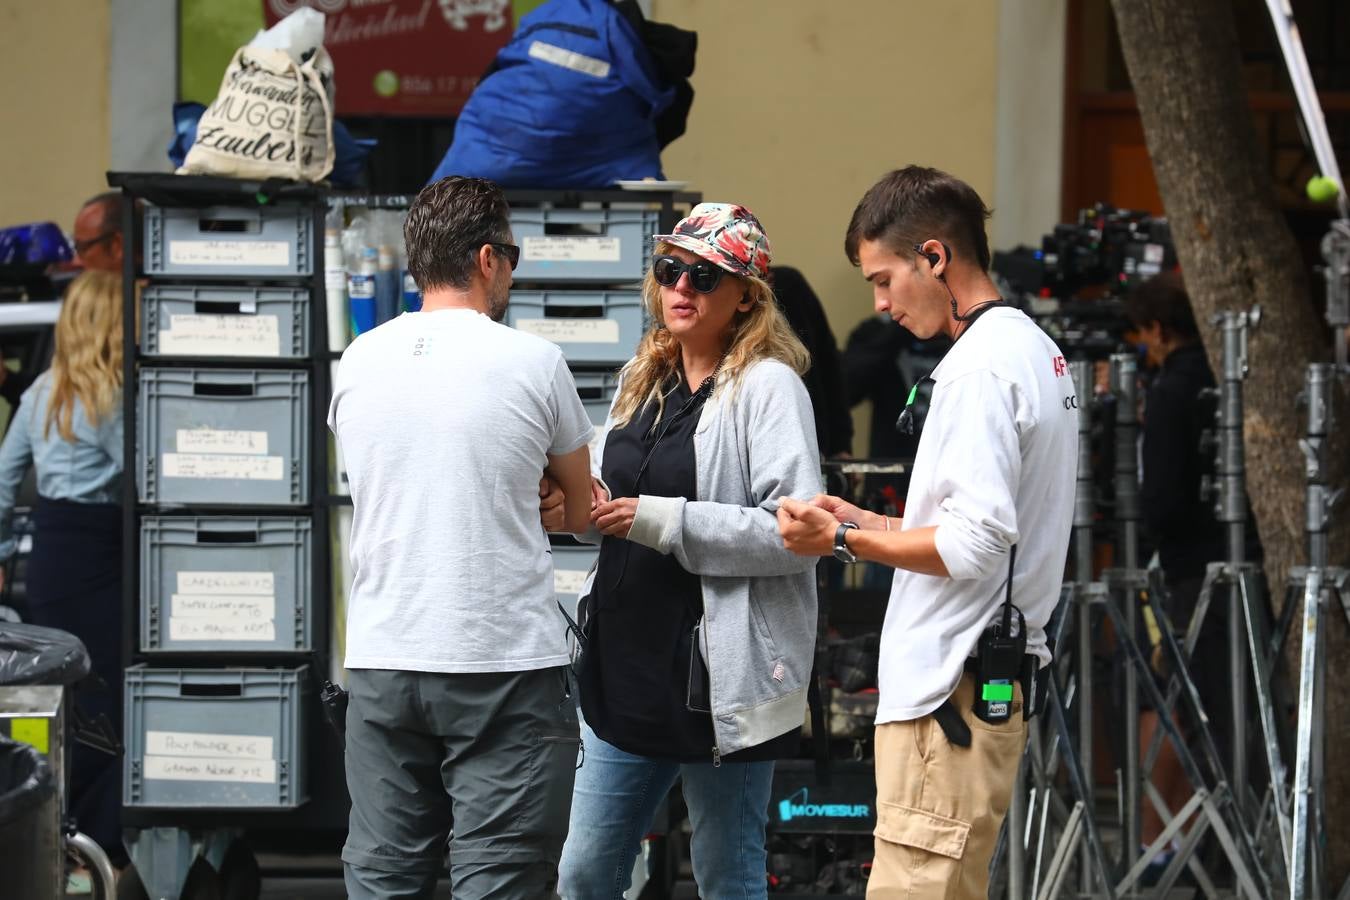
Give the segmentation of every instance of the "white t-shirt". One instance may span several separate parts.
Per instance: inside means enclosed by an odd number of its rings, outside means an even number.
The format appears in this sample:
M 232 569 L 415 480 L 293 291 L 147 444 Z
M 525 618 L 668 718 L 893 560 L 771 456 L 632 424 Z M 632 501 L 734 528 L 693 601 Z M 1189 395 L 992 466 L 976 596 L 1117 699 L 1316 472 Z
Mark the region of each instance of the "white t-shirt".
M 523 671 L 567 663 L 565 621 L 556 608 L 549 543 L 540 523 L 538 487 L 548 454 L 563 455 L 587 444 L 593 430 L 560 349 L 549 341 L 503 326 L 470 309 L 408 313 L 357 338 L 342 356 L 328 419 L 345 458 L 353 503 L 351 556 L 354 572 L 347 617 L 345 667 L 450 673 Z
M 955 344 L 931 375 L 935 382 L 907 494 L 903 529 L 937 526 L 935 545 L 951 577 L 935 577 L 897 569 L 881 636 L 878 723 L 912 720 L 932 712 L 953 692 L 985 626 L 995 618 L 1004 599 L 1010 546 L 1017 543 L 1012 602 L 1024 613 L 1028 629 L 1028 650 L 1048 662 L 1044 628 L 1058 603 L 1072 522 L 1077 456 L 1077 416 L 1074 385 L 1060 349 L 1028 317 L 1014 308 L 994 307 L 979 317 Z

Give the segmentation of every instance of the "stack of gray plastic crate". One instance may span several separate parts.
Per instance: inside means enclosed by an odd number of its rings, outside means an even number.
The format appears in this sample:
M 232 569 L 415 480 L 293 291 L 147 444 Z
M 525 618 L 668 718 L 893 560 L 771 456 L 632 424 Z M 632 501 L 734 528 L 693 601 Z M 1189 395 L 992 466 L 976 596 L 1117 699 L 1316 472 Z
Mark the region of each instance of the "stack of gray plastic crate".
M 305 707 L 316 640 L 313 501 L 313 395 L 323 343 L 315 337 L 316 238 L 314 202 L 247 203 L 233 207 L 146 206 L 136 394 L 134 473 L 139 503 L 138 655 L 147 661 L 126 671 L 124 804 L 149 810 L 292 810 L 307 801 Z
M 594 203 L 578 208 L 515 205 L 512 210 L 512 231 L 521 253 L 506 319 L 509 325 L 556 342 L 563 351 L 584 405 L 597 427 L 604 423 L 615 390 L 617 369 L 632 357 L 644 330 L 645 320 L 640 287 L 650 260 L 651 237 L 662 227 L 660 210 L 635 204 L 619 206 Z M 554 539 L 552 547 L 557 597 L 569 610 L 598 550 L 566 539 Z

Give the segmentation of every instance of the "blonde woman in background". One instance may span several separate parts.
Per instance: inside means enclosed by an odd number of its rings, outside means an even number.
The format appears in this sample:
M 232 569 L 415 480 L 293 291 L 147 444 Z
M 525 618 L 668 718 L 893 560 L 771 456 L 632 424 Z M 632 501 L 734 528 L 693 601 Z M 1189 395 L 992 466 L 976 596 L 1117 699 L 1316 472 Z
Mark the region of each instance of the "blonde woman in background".
M 69 631 L 83 642 L 90 656 L 92 670 L 107 688 L 80 693 L 81 708 L 89 715 L 105 714 L 120 736 L 122 699 L 121 620 L 121 523 L 120 486 L 123 469 L 122 364 L 122 285 L 120 275 L 88 270 L 75 279 L 67 290 L 55 329 L 55 349 L 51 366 L 25 391 L 0 450 L 0 560 L 8 562 L 17 550 L 11 524 L 17 491 L 30 465 L 35 471 L 39 499 L 33 512 L 34 534 L 25 579 L 30 623 Z M 74 749 L 68 808 L 82 831 L 96 840 L 119 869 L 127 862 L 120 835 L 120 771 L 116 757 L 78 744 Z
M 741 205 L 700 203 L 669 235 L 659 235 L 643 295 L 654 325 L 626 367 L 596 454 L 598 469 L 590 539 L 602 541 L 597 566 L 583 589 L 579 612 L 586 648 L 578 667 L 584 761 L 576 776 L 569 832 L 560 866 L 559 893 L 567 900 L 621 897 L 657 807 L 678 777 L 690 812 L 693 870 L 702 897 L 757 897 L 766 894 L 765 836 L 774 760 L 798 754 L 816 631 L 815 563 L 784 550 L 774 516 L 780 498 L 810 499 L 821 487 L 812 405 L 800 376 L 808 367 L 808 353 L 786 322 L 767 282 L 770 246 L 758 219 Z

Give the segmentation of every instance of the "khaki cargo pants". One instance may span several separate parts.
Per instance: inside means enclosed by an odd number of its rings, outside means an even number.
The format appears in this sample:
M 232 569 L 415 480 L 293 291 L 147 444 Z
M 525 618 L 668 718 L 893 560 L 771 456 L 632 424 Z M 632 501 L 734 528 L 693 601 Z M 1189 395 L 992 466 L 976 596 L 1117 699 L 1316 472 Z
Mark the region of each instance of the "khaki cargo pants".
M 875 738 L 877 805 L 874 861 L 867 888 L 869 900 L 908 898 L 915 900 L 986 900 L 989 864 L 1007 807 L 1027 736 L 1020 688 L 1016 689 L 1012 717 L 1003 725 L 991 725 L 976 718 L 972 711 L 973 677 L 963 674 L 952 699 L 973 733 L 970 748 L 952 746 L 931 714 L 916 720 L 878 725 Z

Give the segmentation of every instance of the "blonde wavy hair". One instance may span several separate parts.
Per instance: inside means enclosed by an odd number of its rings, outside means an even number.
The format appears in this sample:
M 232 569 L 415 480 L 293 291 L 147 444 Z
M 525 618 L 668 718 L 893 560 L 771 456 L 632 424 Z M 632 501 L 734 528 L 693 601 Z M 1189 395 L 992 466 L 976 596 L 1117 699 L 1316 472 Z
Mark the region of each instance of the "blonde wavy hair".
M 760 278 L 728 274 L 724 277 L 736 278 L 744 284 L 752 304 L 750 310 L 736 313 L 732 321 L 729 339 L 719 373 L 718 388 L 725 384 L 734 389 L 747 369 L 756 361 L 775 358 L 803 376 L 810 366 L 809 353 L 786 320 L 768 283 Z M 641 339 L 635 355 L 621 370 L 622 383 L 613 408 L 615 427 L 626 425 L 646 404 L 657 403 L 657 420 L 663 412 L 665 395 L 661 389 L 671 376 L 680 374 L 681 346 L 664 324 L 659 287 L 649 267 L 642 286 L 643 305 L 653 324 Z M 674 246 L 660 241 L 654 251 L 655 255 L 667 254 Z
M 122 282 L 120 274 L 87 270 L 78 276 L 67 290 L 55 328 L 55 347 L 51 370 L 51 390 L 43 434 L 48 434 L 55 421 L 61 438 L 74 442 L 73 419 L 75 400 L 81 401 L 91 425 L 96 425 L 106 416 L 114 412 L 122 384 L 123 339 Z

